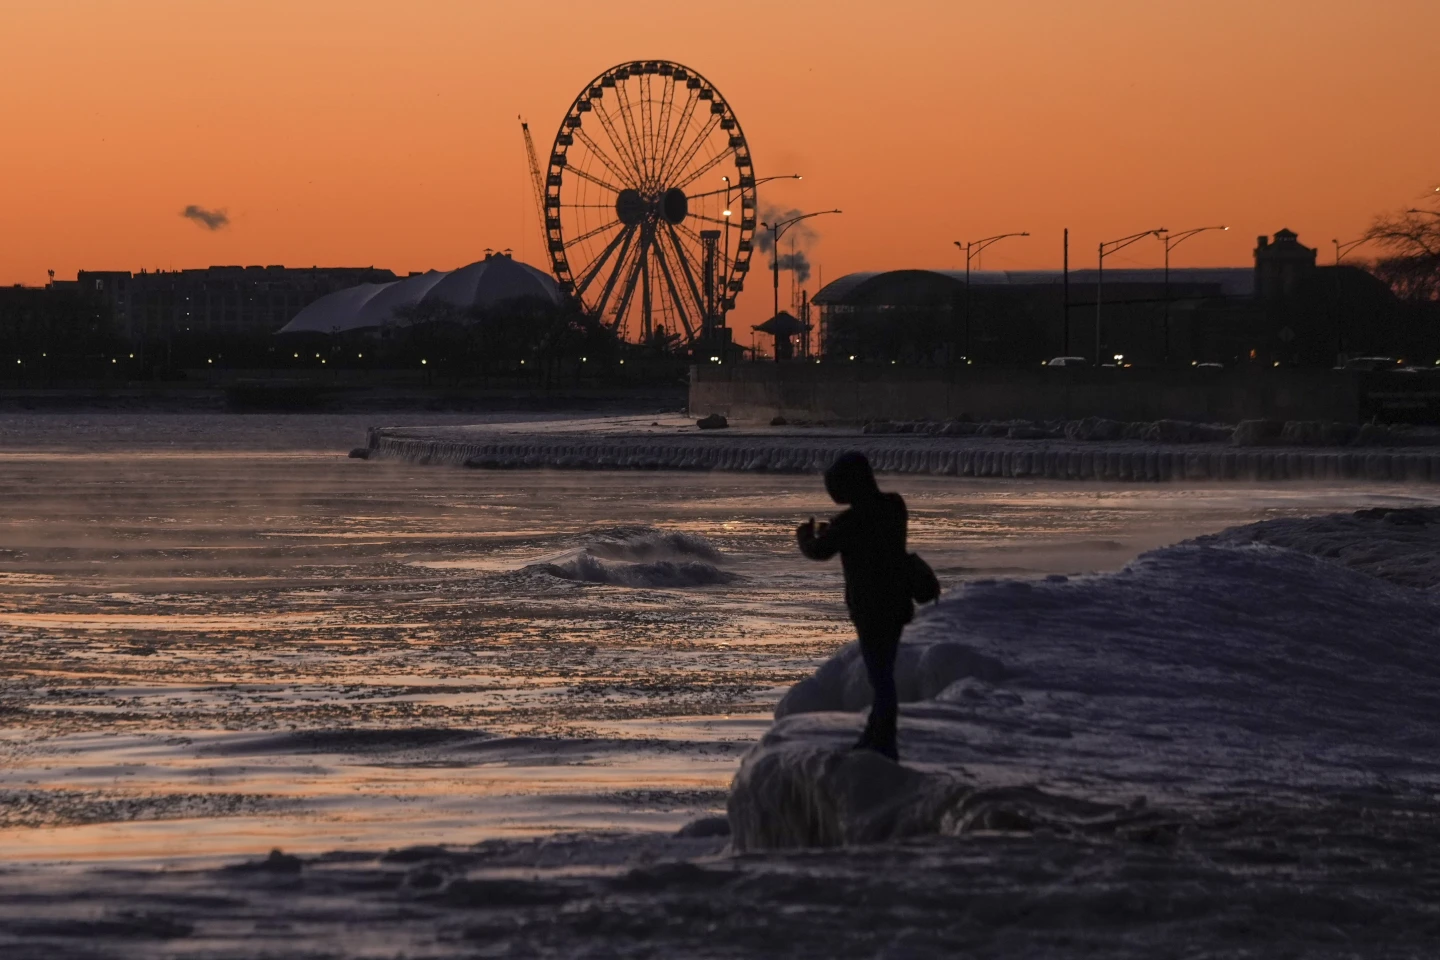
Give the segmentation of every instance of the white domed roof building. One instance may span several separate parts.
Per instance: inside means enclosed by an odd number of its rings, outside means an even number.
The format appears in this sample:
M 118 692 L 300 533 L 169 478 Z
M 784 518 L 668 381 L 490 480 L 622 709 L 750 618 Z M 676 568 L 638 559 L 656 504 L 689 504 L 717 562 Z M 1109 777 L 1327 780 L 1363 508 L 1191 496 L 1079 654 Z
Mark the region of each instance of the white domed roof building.
M 502 254 L 487 254 L 484 260 L 450 271 L 431 271 L 389 283 L 361 285 L 337 291 L 308 304 L 279 333 L 340 333 L 379 328 L 393 321 L 397 310 L 405 310 L 423 303 L 448 304 L 462 311 L 474 308 L 489 308 L 508 301 L 528 299 L 560 304 L 562 295 L 550 274 Z

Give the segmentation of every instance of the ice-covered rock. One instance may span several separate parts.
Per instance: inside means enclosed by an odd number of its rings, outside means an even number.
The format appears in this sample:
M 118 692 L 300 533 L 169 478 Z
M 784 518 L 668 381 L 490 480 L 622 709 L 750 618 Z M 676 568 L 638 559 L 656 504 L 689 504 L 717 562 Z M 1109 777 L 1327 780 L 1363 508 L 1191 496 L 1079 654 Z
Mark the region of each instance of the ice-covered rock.
M 1098 417 L 1088 417 L 1083 419 L 1069 422 L 1065 428 L 1065 437 L 1072 440 L 1095 441 L 1112 441 L 1122 439 L 1126 425 L 1117 421 Z
M 902 700 L 901 768 L 873 755 L 846 753 L 863 723 L 857 654 L 848 646 L 786 694 L 769 735 L 747 757 L 735 779 L 729 805 L 734 843 L 738 849 L 856 842 L 959 829 L 965 805 L 999 790 L 1025 797 L 1026 814 L 1005 800 L 998 818 L 1077 817 L 1075 804 L 1097 804 L 1095 816 L 1118 817 L 1144 795 L 1170 811 L 1371 787 L 1435 790 L 1440 779 L 1440 599 L 1298 551 L 1260 544 L 1186 543 L 1147 553 L 1114 575 L 970 583 L 921 613 L 906 630 L 896 671 Z
M 1260 419 L 1242 420 L 1236 427 L 1232 435 L 1232 443 L 1237 446 L 1255 446 L 1275 443 L 1280 440 L 1284 424 L 1278 421 Z

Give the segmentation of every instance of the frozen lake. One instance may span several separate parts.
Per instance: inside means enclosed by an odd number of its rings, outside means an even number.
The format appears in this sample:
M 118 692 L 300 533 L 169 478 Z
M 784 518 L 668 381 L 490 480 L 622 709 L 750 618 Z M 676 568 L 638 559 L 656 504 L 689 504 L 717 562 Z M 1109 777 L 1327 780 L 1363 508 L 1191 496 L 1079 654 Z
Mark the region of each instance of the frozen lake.
M 667 840 L 681 824 L 721 811 L 742 756 L 769 728 L 777 700 L 849 640 L 837 566 L 802 563 L 792 546 L 795 522 L 832 512 L 817 477 L 713 473 L 481 471 L 345 458 L 365 438 L 366 416 L 8 415 L 0 428 L 0 802 L 0 904 L 22 889 L 45 891 L 35 908 L 0 910 L 0 941 L 23 913 L 67 917 L 75 890 L 110 891 L 87 905 L 91 917 L 123 914 L 125 884 L 225 886 L 213 867 L 280 849 L 297 854 L 489 843 L 472 868 L 551 870 L 550 852 L 565 848 L 579 897 L 593 877 L 668 858 L 732 878 L 792 875 L 797 853 L 718 857 L 719 845 Z M 1102 486 L 1079 483 L 882 477 L 911 507 L 911 544 L 933 562 L 944 583 L 1118 570 L 1144 550 L 1261 519 L 1433 502 L 1432 488 L 1373 485 Z M 816 883 L 840 897 L 873 857 L 897 870 L 953 870 L 968 856 L 1014 874 L 1076 854 L 1031 840 L 985 838 L 972 847 L 899 845 L 814 860 Z M 11 944 L 42 946 L 47 933 L 19 925 Z M 195 954 L 230 955 L 223 937 Z M 418 942 L 402 931 L 389 954 Z M 871 957 L 887 943 L 861 939 Z

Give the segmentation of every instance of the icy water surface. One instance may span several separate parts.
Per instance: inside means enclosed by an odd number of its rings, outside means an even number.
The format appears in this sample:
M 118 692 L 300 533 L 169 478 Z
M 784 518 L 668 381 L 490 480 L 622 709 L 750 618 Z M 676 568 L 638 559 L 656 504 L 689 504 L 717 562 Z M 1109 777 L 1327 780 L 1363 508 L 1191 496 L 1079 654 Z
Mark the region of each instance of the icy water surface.
M 160 859 L 446 842 L 591 829 L 665 831 L 722 806 L 740 754 L 767 729 L 776 699 L 846 639 L 837 568 L 799 562 L 790 541 L 795 520 L 828 511 L 816 478 L 721 474 L 482 472 L 346 459 L 343 452 L 363 435 L 363 418 L 38 416 L 7 424 L 0 473 L 6 508 L 0 524 L 0 855 L 12 860 Z M 933 560 L 944 580 L 1117 568 L 1144 549 L 1261 517 L 1405 500 L 1402 490 L 1130 487 L 1124 489 L 903 477 L 890 483 L 911 501 L 913 543 Z
M 0 953 L 6 957 L 877 956 L 1428 956 L 1440 933 L 1436 806 L 1412 790 L 1369 789 L 1290 807 L 1279 799 L 1128 831 L 1006 827 L 847 848 L 734 853 L 723 836 L 674 832 L 722 811 L 741 756 L 769 729 L 776 701 L 847 640 L 836 566 L 800 562 L 791 544 L 795 521 L 829 512 L 817 477 L 740 474 L 478 471 L 346 459 L 372 417 L 40 416 L 0 417 Z M 1100 486 L 888 477 L 912 506 L 912 540 L 948 584 L 1068 573 L 1118 570 L 1143 551 L 1253 520 L 1429 502 L 1429 492 L 1393 487 Z M 1138 790 L 1134 772 L 1096 759 L 1086 774 Z M 1065 763 L 1085 763 L 1080 738 L 1053 745 Z

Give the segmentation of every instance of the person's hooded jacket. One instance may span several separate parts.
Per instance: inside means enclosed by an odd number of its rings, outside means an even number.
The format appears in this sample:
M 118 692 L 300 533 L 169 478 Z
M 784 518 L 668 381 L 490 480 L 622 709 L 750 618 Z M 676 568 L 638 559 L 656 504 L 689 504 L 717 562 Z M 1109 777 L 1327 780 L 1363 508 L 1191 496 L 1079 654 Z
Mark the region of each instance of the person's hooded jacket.
M 835 502 L 849 507 L 815 532 L 807 525 L 800 527 L 799 545 L 804 556 L 821 561 L 840 553 L 845 580 L 845 598 L 852 620 L 859 625 L 899 625 L 910 621 L 913 611 L 906 544 L 908 513 L 902 496 L 881 492 L 867 459 L 860 453 L 846 453 L 825 472 L 825 488 Z

